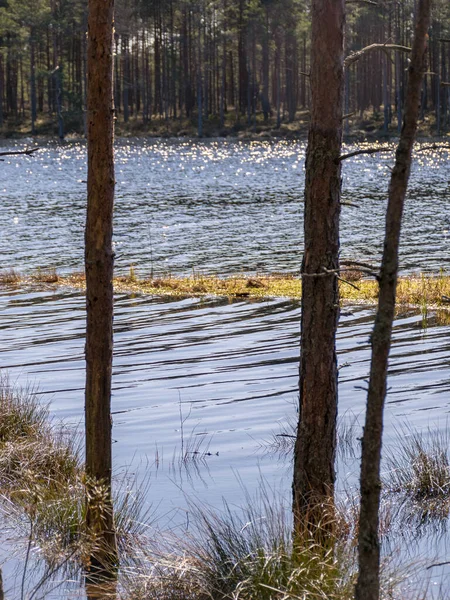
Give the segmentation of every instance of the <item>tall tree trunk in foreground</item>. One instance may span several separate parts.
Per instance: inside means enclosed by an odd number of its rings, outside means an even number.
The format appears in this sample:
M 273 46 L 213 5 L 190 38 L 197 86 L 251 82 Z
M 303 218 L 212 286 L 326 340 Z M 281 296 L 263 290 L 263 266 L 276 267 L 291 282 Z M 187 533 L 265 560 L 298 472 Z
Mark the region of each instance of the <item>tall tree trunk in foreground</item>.
M 394 315 L 398 266 L 398 252 L 403 209 L 410 170 L 412 150 L 417 127 L 423 75 L 425 68 L 427 33 L 429 25 L 431 0 L 419 0 L 415 37 L 413 45 L 406 96 L 403 126 L 396 154 L 395 164 L 390 181 L 384 247 L 380 277 L 378 308 L 372 338 L 372 355 L 366 417 L 362 447 L 361 486 L 361 503 L 358 547 L 359 561 L 359 576 L 356 588 L 356 600 L 378 600 L 380 590 L 379 577 L 380 555 L 380 546 L 378 534 L 380 493 L 381 489 L 380 468 L 384 403 L 386 392 L 388 361 Z
M 111 496 L 111 473 L 112 465 L 110 404 L 111 388 L 113 337 L 113 268 L 112 225 L 114 192 L 113 121 L 113 55 L 112 51 L 113 31 L 113 0 L 89 0 L 88 38 L 88 202 L 85 241 L 86 294 L 87 300 L 86 366 L 85 425 L 86 429 L 87 529 L 97 537 L 98 543 L 91 556 L 91 577 L 112 575 L 117 561 L 117 553 Z
M 294 533 L 299 537 L 305 527 L 314 537 L 332 529 L 332 520 L 326 516 L 333 496 L 335 477 L 336 416 L 337 412 L 337 366 L 335 342 L 339 311 L 338 283 L 335 272 L 339 265 L 339 226 L 341 179 L 340 158 L 342 131 L 344 70 L 343 65 L 343 39 L 345 16 L 345 0 L 313 0 L 312 7 L 311 83 L 312 105 L 306 165 L 304 234 L 305 245 L 302 269 L 302 301 L 300 379 L 300 412 L 294 459 L 293 497 Z

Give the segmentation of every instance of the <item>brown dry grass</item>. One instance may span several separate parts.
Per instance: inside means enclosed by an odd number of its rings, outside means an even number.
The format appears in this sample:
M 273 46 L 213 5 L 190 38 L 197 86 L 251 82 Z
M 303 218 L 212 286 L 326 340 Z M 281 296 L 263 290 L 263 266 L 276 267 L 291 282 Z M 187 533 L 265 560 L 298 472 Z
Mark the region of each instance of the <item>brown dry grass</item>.
M 225 296 L 235 298 L 265 298 L 284 297 L 296 299 L 301 298 L 301 279 L 290 273 L 276 273 L 265 275 L 238 275 L 225 278 L 206 275 L 195 275 L 187 277 L 177 277 L 170 275 L 153 278 L 139 278 L 133 267 L 128 275 L 117 276 L 114 280 L 115 291 L 120 293 L 183 297 L 196 296 Z M 450 276 L 443 271 L 438 274 L 424 274 L 400 277 L 398 281 L 397 294 L 397 305 L 402 306 L 416 306 L 424 312 L 428 309 L 440 309 L 440 313 L 446 315 L 450 306 Z M 59 275 L 54 269 L 36 272 L 30 276 L 23 276 L 13 270 L 7 270 L 0 273 L 0 285 L 5 287 L 22 283 L 31 285 L 48 284 L 85 290 L 85 276 L 81 271 L 66 275 Z M 341 276 L 345 281 L 340 281 L 340 297 L 343 302 L 375 304 L 378 297 L 378 284 L 375 280 L 362 278 L 362 273 L 356 269 L 344 270 Z
M 19 283 L 22 279 L 21 275 L 14 269 L 12 267 L 11 269 L 7 269 L 0 271 L 0 285 L 10 285 Z

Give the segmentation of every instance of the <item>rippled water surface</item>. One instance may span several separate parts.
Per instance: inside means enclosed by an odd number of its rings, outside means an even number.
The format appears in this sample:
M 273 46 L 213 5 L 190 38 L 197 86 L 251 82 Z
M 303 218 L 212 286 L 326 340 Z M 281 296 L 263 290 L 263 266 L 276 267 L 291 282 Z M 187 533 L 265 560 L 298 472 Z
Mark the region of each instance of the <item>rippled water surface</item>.
M 229 273 L 245 271 L 298 270 L 301 261 L 303 184 L 305 144 L 301 142 L 253 142 L 211 141 L 194 143 L 183 141 L 119 141 L 116 150 L 116 178 L 117 182 L 115 236 L 118 268 L 125 269 L 133 262 L 146 271 L 186 273 L 194 269 L 207 272 Z M 56 266 L 64 270 L 81 267 L 86 188 L 86 147 L 79 142 L 48 146 L 31 157 L 18 156 L 5 160 L 0 168 L 0 267 L 34 268 Z M 449 150 L 424 150 L 419 152 L 413 170 L 403 232 L 401 266 L 403 270 L 437 270 L 448 262 L 450 218 L 446 210 L 450 177 Z M 343 175 L 344 202 L 359 206 L 344 206 L 342 213 L 342 254 L 352 258 L 378 258 L 381 249 L 387 184 L 394 155 L 388 153 L 375 156 L 358 156 L 344 162 Z
M 172 300 L 121 295 L 116 297 L 114 372 L 113 376 L 114 458 L 117 474 L 127 469 L 141 481 L 149 478 L 148 502 L 159 527 L 191 527 L 187 514 L 187 497 L 202 505 L 220 506 L 223 497 L 236 506 L 245 500 L 240 481 L 250 490 L 256 489 L 262 478 L 290 499 L 290 461 L 268 452 L 268 444 L 288 417 L 296 418 L 299 330 L 299 303 L 278 299 L 254 302 L 205 299 Z M 304 145 L 300 143 L 170 142 L 119 142 L 117 149 L 117 192 L 115 238 L 118 268 L 125 269 L 132 263 L 145 270 L 187 273 L 193 269 L 223 273 L 260 270 L 298 270 L 301 258 Z M 19 157 L 2 163 L 0 170 L 0 267 L 30 268 L 53 266 L 66 270 L 81 267 L 85 197 L 85 148 L 78 144 L 46 147 L 32 158 Z M 8 371 L 13 382 L 36 382 L 55 416 L 82 428 L 84 406 L 84 296 L 67 290 L 36 290 L 18 288 L 0 291 L 0 368 Z M 391 359 L 385 433 L 385 452 L 394 451 L 398 444 L 398 429 L 406 426 L 424 431 L 446 428 L 450 404 L 450 328 L 431 312 L 426 322 L 413 309 L 397 315 Z M 403 236 L 402 270 L 433 270 L 448 265 L 448 191 L 450 171 L 447 154 L 422 151 L 414 168 Z M 345 201 L 359 205 L 343 207 L 343 255 L 376 259 L 380 252 L 387 177 L 392 158 L 357 157 L 344 166 Z M 338 339 L 340 371 L 340 415 L 344 424 L 363 414 L 370 356 L 368 340 L 373 322 L 373 307 L 343 308 Z M 359 424 L 351 434 L 356 453 L 339 453 L 337 486 L 341 492 L 357 481 Z M 424 537 L 418 546 L 419 555 L 446 560 L 447 535 Z M 182 447 L 192 452 L 188 461 L 180 461 Z M 408 556 L 408 541 L 395 541 Z M 436 570 L 425 573 L 441 581 Z

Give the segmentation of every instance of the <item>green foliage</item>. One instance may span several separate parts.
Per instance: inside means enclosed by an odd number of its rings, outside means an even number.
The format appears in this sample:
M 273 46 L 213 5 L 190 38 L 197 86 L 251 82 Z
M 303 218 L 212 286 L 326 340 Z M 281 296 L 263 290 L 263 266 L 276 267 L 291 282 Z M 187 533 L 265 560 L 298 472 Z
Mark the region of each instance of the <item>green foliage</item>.
M 128 132 L 154 130 L 154 124 L 158 119 L 168 131 L 184 131 L 180 118 L 188 121 L 197 117 L 201 88 L 205 135 L 219 135 L 251 126 L 255 129 L 259 115 L 264 115 L 264 123 L 280 130 L 280 121 L 299 122 L 298 131 L 304 128 L 310 101 L 308 74 L 310 67 L 310 2 L 297 0 L 116 0 L 115 15 L 115 97 L 117 122 Z M 0 119 L 4 121 L 8 132 L 28 131 L 33 106 L 37 108 L 38 117 L 33 124 L 38 133 L 49 133 L 56 121 L 60 101 L 64 121 L 70 131 L 83 132 L 86 95 L 86 54 L 87 0 L 0 0 L 0 57 L 3 62 L 3 101 Z M 372 43 L 388 41 L 409 45 L 413 30 L 414 0 L 404 2 L 348 3 L 346 30 L 346 54 Z M 382 114 L 384 58 L 379 51 L 365 55 L 349 73 L 346 99 L 349 114 L 357 112 L 362 116 L 347 123 L 353 127 L 365 127 L 362 114 L 375 110 Z M 450 9 L 447 0 L 437 0 L 430 35 L 430 72 L 440 70 L 442 79 L 447 77 L 439 40 L 450 36 Z M 389 55 L 388 99 L 391 111 L 395 104 L 396 84 L 403 93 L 406 79 L 406 61 L 402 56 L 400 75 Z M 426 81 L 429 88 L 427 111 L 435 110 L 437 100 L 432 76 Z M 442 99 L 441 131 L 450 128 L 450 112 Z M 62 87 L 58 92 L 57 74 Z M 126 125 L 122 116 L 127 113 Z

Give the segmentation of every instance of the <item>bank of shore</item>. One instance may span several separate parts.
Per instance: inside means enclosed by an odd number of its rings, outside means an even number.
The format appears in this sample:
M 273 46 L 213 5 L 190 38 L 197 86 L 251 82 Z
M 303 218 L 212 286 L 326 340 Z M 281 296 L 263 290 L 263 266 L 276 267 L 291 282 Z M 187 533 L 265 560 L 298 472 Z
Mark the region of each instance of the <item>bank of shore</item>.
M 279 273 L 250 275 L 242 274 L 226 277 L 212 275 L 196 274 L 186 277 L 179 277 L 171 275 L 152 277 L 140 277 L 134 267 L 130 267 L 129 274 L 114 277 L 114 288 L 116 293 L 134 294 L 165 297 L 199 297 L 214 296 L 240 299 L 301 298 L 301 277 L 291 273 Z M 422 312 L 432 309 L 441 309 L 450 311 L 450 275 L 443 271 L 437 274 L 420 274 L 399 277 L 397 289 L 397 305 L 402 306 L 412 306 L 420 308 Z M 12 269 L 0 271 L 0 287 L 20 286 L 66 288 L 85 290 L 85 273 L 79 272 L 60 274 L 53 270 L 47 271 L 39 270 L 27 275 L 22 274 Z M 378 296 L 378 284 L 375 277 L 367 276 L 368 267 L 362 271 L 357 268 L 344 267 L 339 276 L 330 272 L 329 276 L 338 276 L 341 302 L 346 303 L 355 303 L 376 304 Z

